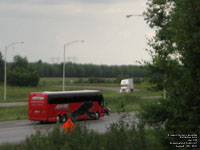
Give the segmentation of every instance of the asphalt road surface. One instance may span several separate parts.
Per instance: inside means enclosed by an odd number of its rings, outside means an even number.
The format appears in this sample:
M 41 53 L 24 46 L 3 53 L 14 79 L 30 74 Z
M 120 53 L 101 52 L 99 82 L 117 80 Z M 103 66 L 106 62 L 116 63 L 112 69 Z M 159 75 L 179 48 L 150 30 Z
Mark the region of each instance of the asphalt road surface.
M 43 133 L 45 133 L 52 129 L 53 125 L 55 125 L 55 123 L 43 124 L 39 124 L 36 120 L 36 122 L 29 121 L 27 120 L 23 120 L 21 121 L 8 121 L 0 122 L 0 144 L 7 143 L 13 143 L 20 142 L 25 140 L 27 136 L 29 136 L 39 130 Z M 112 113 L 108 116 L 103 117 L 98 120 L 92 120 L 82 121 L 78 121 L 78 123 L 86 123 L 86 126 L 90 129 L 101 133 L 105 132 L 110 125 L 110 124 L 115 123 L 122 117 L 122 114 L 114 113 Z M 126 119 L 126 121 L 130 123 L 134 120 L 136 119 L 135 114 L 136 113 L 130 113 Z
M 5 103 L 0 103 L 0 107 L 4 107 L 17 106 L 23 106 L 28 105 L 28 102 L 9 102 Z

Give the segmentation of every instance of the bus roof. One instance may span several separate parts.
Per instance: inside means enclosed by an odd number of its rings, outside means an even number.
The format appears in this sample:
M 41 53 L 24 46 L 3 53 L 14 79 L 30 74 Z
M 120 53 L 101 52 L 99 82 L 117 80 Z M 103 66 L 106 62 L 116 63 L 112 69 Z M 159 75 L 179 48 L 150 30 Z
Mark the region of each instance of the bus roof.
M 79 95 L 91 95 L 96 94 L 100 94 L 102 93 L 98 90 L 79 90 L 77 91 L 45 91 L 42 93 L 49 95 L 73 95 L 71 96 L 76 95 L 78 96 Z

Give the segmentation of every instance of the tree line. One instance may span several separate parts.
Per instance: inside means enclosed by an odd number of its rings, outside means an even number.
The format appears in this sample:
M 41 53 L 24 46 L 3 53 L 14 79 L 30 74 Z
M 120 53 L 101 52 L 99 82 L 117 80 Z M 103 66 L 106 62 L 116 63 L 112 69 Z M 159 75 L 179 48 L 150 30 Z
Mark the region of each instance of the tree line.
M 155 31 L 155 36 L 148 42 L 152 49 L 149 50 L 153 61 L 147 63 L 149 70 L 153 75 L 152 78 L 152 82 L 159 88 L 161 87 L 166 90 L 166 98 L 159 101 L 159 102 L 149 106 L 146 106 L 144 110 L 141 114 L 144 124 L 152 125 L 159 135 L 161 135 L 161 140 L 166 150 L 179 149 L 181 145 L 174 145 L 169 143 L 174 142 L 187 142 L 187 140 L 179 139 L 170 135 L 192 134 L 196 136 L 196 141 L 200 140 L 200 99 L 200 46 L 199 42 L 200 36 L 200 0 L 168 0 L 170 1 L 162 0 L 149 0 L 147 11 L 144 13 L 146 17 L 147 22 Z M 184 145 L 180 148 L 184 150 L 189 149 L 198 149 L 200 145 L 198 141 L 193 145 Z
M 144 66 L 125 65 L 121 66 L 114 65 L 112 66 L 105 65 L 85 64 L 77 64 L 69 62 L 67 63 L 66 64 L 66 69 L 65 67 L 66 72 L 65 72 L 67 77 L 92 77 L 111 78 L 119 76 L 130 77 L 135 77 L 139 78 L 140 77 L 144 77 L 147 75 L 145 74 L 146 70 Z M 51 64 L 38 60 L 40 61 L 34 63 L 30 63 L 30 64 L 32 67 L 33 68 L 39 72 L 40 77 L 62 77 L 63 75 L 63 63 L 59 64 Z
M 51 64 L 44 62 L 41 60 L 34 62 L 29 63 L 26 57 L 16 56 L 15 56 L 13 62 L 8 62 L 7 65 L 7 75 L 8 83 L 15 83 L 12 85 L 18 85 L 22 84 L 25 85 L 29 84 L 28 81 L 37 79 L 37 83 L 33 83 L 30 85 L 37 85 L 38 81 L 38 77 L 62 77 L 63 75 L 63 63 L 57 64 Z M 106 65 L 84 64 L 77 64 L 69 62 L 65 64 L 65 71 L 66 77 L 73 77 L 82 78 L 86 77 L 93 78 L 127 78 L 131 77 L 136 78 L 142 78 L 147 76 L 146 73 L 146 66 L 126 65 L 119 66 L 115 65 L 109 66 L 110 65 Z M 2 54 L 0 52 L 0 82 L 4 82 L 4 62 Z M 26 82 L 26 84 L 25 84 L 21 82 Z

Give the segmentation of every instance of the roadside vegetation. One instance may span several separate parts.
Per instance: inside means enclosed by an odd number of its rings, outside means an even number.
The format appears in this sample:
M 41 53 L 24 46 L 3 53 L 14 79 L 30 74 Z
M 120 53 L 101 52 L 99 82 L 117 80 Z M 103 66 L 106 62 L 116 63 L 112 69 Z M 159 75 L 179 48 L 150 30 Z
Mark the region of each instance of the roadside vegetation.
M 7 86 L 7 98 L 6 102 L 24 102 L 28 101 L 28 96 L 30 92 L 50 91 L 61 91 L 62 89 L 62 78 L 40 78 L 39 86 L 35 87 L 29 87 Z M 115 83 L 115 80 L 119 80 L 120 79 L 110 78 L 102 78 L 92 79 L 93 80 L 98 80 L 103 81 L 103 83 L 95 82 L 89 82 L 91 79 L 89 78 L 66 78 L 66 87 L 69 86 L 76 86 L 74 87 L 81 86 L 95 86 L 100 87 L 98 86 L 107 87 L 120 87 L 119 83 Z M 136 80 L 135 87 L 136 90 L 131 94 L 129 94 L 130 95 L 139 97 L 152 96 L 159 96 L 161 95 L 161 91 L 152 90 L 151 86 L 145 79 L 141 78 L 142 79 L 138 78 L 134 80 Z M 102 90 L 104 95 L 110 97 L 119 97 L 122 95 L 127 95 L 127 94 L 120 94 L 116 91 L 106 91 Z M 4 92 L 3 94 L 4 89 L 3 88 L 3 84 L 0 84 L 0 103 L 4 102 L 3 97 Z M 83 88 L 67 88 L 67 90 L 74 90 L 81 89 Z M 79 82 L 79 80 L 83 80 L 85 82 Z
M 110 91 L 104 91 L 105 99 L 106 103 L 115 111 L 122 112 L 132 110 L 141 112 L 138 126 L 133 125 L 129 126 L 122 120 L 116 124 L 111 125 L 106 133 L 100 134 L 78 126 L 73 133 L 68 134 L 60 131 L 58 127 L 47 135 L 41 135 L 39 132 L 32 136 L 27 138 L 25 142 L 16 146 L 3 145 L 0 149 L 30 149 L 28 150 L 45 149 L 52 150 L 57 149 L 80 150 L 84 149 L 107 150 L 127 150 L 131 149 L 136 150 L 168 150 L 179 149 L 184 150 L 191 149 L 199 149 L 200 145 L 198 142 L 193 145 L 185 145 L 181 148 L 178 148 L 180 144 L 174 145 L 168 143 L 173 142 L 178 143 L 184 141 L 167 135 L 186 135 L 191 134 L 198 135 L 196 141 L 200 141 L 200 119 L 199 115 L 200 97 L 200 93 L 199 89 L 200 85 L 200 46 L 199 42 L 200 36 L 200 1 L 196 0 L 149 0 L 147 4 L 147 9 L 145 13 L 145 19 L 151 28 L 155 29 L 155 36 L 148 41 L 151 48 L 149 52 L 152 58 L 151 61 L 146 63 L 151 79 L 151 83 L 153 83 L 156 89 L 167 90 L 166 98 L 158 100 L 154 99 L 142 99 L 145 94 L 157 96 L 161 92 L 151 91 L 143 83 L 135 86 L 140 90 L 130 94 L 114 94 Z M 93 72 L 98 75 L 101 70 Z M 149 105 L 141 107 L 144 103 L 148 104 L 149 101 Z M 38 62 L 39 66 L 43 62 Z M 108 77 L 112 77 L 110 72 Z M 108 68 L 109 72 L 112 69 Z M 124 69 L 121 73 L 125 72 Z
M 16 120 L 26 120 L 28 115 L 28 106 L 12 106 L 10 107 L 0 107 L 0 121 Z
M 110 126 L 105 133 L 98 133 L 88 129 L 84 124 L 80 124 L 76 123 L 75 126 L 76 126 L 75 130 L 71 133 L 64 132 L 59 125 L 55 125 L 52 131 L 45 135 L 40 133 L 39 131 L 35 134 L 29 137 L 27 137 L 26 141 L 18 144 L 5 144 L 0 146 L 0 150 L 36 150 L 40 149 L 45 150 L 99 150 L 138 150 L 163 150 L 163 146 L 159 143 L 161 143 L 160 135 L 153 130 L 149 129 L 140 128 L 136 128 L 136 124 L 129 125 L 123 120 L 126 118 L 122 118 L 118 123 L 115 123 Z
M 129 112 L 133 111 L 137 112 L 141 111 L 142 106 L 147 104 L 151 104 L 159 100 L 157 99 L 159 98 L 155 98 L 152 96 L 162 96 L 162 91 L 157 91 L 151 90 L 151 85 L 147 83 L 149 82 L 143 81 L 145 79 L 141 79 L 143 82 L 135 84 L 135 88 L 136 90 L 132 93 L 120 93 L 116 91 L 108 90 L 101 90 L 103 94 L 105 102 L 105 105 L 111 109 L 111 112 L 117 112 L 122 111 L 122 107 L 124 111 Z M 35 87 L 22 87 L 8 86 L 7 89 L 7 98 L 6 102 L 28 102 L 28 97 L 30 92 L 51 91 L 61 91 L 62 87 L 62 78 L 41 78 L 40 81 L 39 86 Z M 0 121 L 5 120 L 18 120 L 27 119 L 28 115 L 27 113 L 28 111 L 28 106 L 17 106 L 13 107 L 0 107 Z M 67 85 L 75 85 L 80 86 L 78 82 L 79 78 L 68 78 L 67 81 Z M 99 85 L 103 86 L 108 87 L 107 84 L 109 83 L 87 83 L 81 86 L 99 86 Z M 0 102 L 5 102 L 3 99 L 3 86 L 0 86 Z M 117 79 L 112 78 L 108 78 L 104 79 L 100 79 L 105 81 L 110 80 L 109 82 L 116 80 Z M 111 86 L 119 87 L 119 84 L 113 83 L 109 85 Z M 79 90 L 79 88 L 67 88 L 67 90 Z M 71 79 L 72 80 L 77 83 L 70 83 Z M 85 78 L 84 80 L 89 80 L 89 78 Z
M 123 65 L 119 66 L 115 65 L 106 65 L 84 64 L 78 64 L 70 62 L 66 62 L 66 75 L 67 77 L 88 78 L 86 77 L 93 78 L 115 78 L 119 76 L 121 76 L 124 78 L 130 77 L 139 78 L 143 77 L 141 78 L 147 77 L 146 74 L 146 67 L 141 65 Z M 14 63 L 13 62 L 7 62 L 7 65 L 8 77 L 11 70 L 10 75 L 17 75 L 19 79 L 21 77 L 25 78 L 30 77 L 30 79 L 33 79 L 29 71 L 32 70 L 32 76 L 34 73 L 35 79 L 35 83 L 37 83 L 37 78 L 39 74 L 39 77 L 62 77 L 63 73 L 63 63 L 49 64 L 51 63 L 42 62 L 42 60 L 40 60 L 36 62 L 28 63 L 28 66 L 27 64 L 28 60 L 27 59 L 20 56 L 15 56 L 14 58 Z M 0 82 L 3 82 L 4 78 L 3 79 L 4 73 L 4 61 L 1 51 L 0 53 Z M 23 75 L 19 76 L 19 69 L 15 68 L 13 68 L 13 64 L 16 63 L 16 59 L 18 64 L 17 65 L 23 73 Z M 25 64 L 19 65 L 21 61 L 25 62 Z M 25 81 L 21 81 L 20 83 L 17 84 L 21 84 Z M 28 84 L 31 85 L 33 84 Z M 35 85 L 34 83 L 33 86 Z
M 141 113 L 144 123 L 152 126 L 156 130 L 162 132 L 163 144 L 165 145 L 165 149 L 173 149 L 169 142 L 179 142 L 177 138 L 172 138 L 166 135 L 175 134 L 191 134 L 198 135 L 196 141 L 200 141 L 200 89 L 200 46 L 199 42 L 200 36 L 200 1 L 198 0 L 151 0 L 147 3 L 148 7 L 145 13 L 146 18 L 145 18 L 150 27 L 155 30 L 155 36 L 148 42 L 151 47 L 148 52 L 150 53 L 152 60 L 146 64 L 151 75 L 151 81 L 157 89 L 166 89 L 166 98 L 145 108 Z M 194 142 L 193 145 L 184 145 L 181 149 L 193 149 L 195 150 L 200 149 L 200 142 Z

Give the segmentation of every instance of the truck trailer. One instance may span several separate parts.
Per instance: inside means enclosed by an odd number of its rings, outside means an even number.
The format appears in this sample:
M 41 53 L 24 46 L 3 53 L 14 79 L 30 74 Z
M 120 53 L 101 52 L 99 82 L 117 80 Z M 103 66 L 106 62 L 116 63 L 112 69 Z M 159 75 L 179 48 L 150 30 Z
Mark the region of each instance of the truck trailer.
M 133 80 L 132 78 L 127 78 L 129 79 L 125 79 L 121 80 L 120 86 L 121 88 L 120 89 L 120 93 L 127 92 L 125 93 L 132 92 L 134 91 L 134 87 Z

